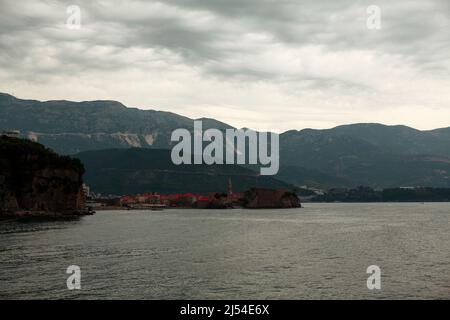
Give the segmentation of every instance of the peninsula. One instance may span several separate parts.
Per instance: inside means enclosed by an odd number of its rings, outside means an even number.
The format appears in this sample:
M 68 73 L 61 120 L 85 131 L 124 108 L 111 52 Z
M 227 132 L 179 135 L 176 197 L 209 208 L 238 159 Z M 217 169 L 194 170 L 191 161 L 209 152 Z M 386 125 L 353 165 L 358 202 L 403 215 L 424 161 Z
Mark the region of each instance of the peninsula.
M 67 156 L 61 156 L 39 144 L 25 139 L 21 139 L 2 134 L 0 138 L 0 218 L 37 216 L 44 217 L 59 217 L 90 214 L 89 210 L 85 209 L 85 198 L 82 179 L 84 168 L 80 161 Z

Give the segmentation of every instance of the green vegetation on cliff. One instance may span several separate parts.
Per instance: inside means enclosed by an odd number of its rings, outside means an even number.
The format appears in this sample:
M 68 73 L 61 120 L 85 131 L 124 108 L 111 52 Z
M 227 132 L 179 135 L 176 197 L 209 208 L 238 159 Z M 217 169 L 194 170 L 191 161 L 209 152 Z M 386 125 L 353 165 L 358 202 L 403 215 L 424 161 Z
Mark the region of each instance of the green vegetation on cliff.
M 67 156 L 61 156 L 39 144 L 28 140 L 13 138 L 5 136 L 0 136 L 0 211 L 5 212 L 28 211 L 51 212 L 59 212 L 82 209 L 83 205 L 82 190 L 82 176 L 84 172 L 84 167 L 78 159 L 73 159 Z

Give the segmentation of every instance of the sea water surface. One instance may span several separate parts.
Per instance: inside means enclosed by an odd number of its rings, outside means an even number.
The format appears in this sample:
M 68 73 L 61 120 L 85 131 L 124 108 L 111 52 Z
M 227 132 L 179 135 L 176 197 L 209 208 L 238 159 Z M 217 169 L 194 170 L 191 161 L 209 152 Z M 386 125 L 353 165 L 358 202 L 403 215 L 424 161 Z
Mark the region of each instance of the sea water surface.
M 307 204 L 301 209 L 271 210 L 191 210 L 175 209 L 158 212 L 148 211 L 105 211 L 81 219 L 61 221 L 0 221 L 0 298 L 7 299 L 434 299 L 450 299 L 450 203 L 366 204 Z M 371 264 L 381 267 L 381 290 L 369 290 L 366 285 L 367 277 L 366 270 Z M 81 268 L 81 290 L 67 290 L 67 267 L 74 264 Z

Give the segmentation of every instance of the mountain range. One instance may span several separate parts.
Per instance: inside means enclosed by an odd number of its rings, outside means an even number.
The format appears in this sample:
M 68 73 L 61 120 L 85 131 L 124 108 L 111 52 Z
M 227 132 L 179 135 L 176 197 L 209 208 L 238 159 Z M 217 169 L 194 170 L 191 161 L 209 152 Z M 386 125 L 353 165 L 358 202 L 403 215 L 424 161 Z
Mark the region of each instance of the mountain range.
M 324 130 L 305 129 L 300 131 L 292 130 L 280 134 L 280 171 L 268 184 L 287 184 L 297 186 L 310 186 L 322 188 L 341 187 L 352 187 L 363 185 L 379 188 L 389 187 L 414 186 L 450 187 L 450 128 L 422 131 L 405 126 L 389 126 L 373 123 L 365 123 L 340 126 Z M 154 157 L 150 156 L 149 149 L 166 150 L 171 148 L 170 136 L 174 129 L 185 128 L 192 131 L 194 119 L 168 112 L 128 108 L 117 101 L 92 101 L 86 102 L 22 100 L 0 92 L 0 130 L 13 129 L 20 130 L 23 136 L 46 145 L 59 153 L 74 155 L 89 163 L 97 157 L 107 162 L 107 154 L 116 157 L 120 154 L 122 161 L 132 163 L 137 151 L 147 155 L 148 170 L 152 169 L 152 159 L 163 158 L 164 151 L 152 151 L 160 154 Z M 223 130 L 233 127 L 215 119 L 202 119 L 204 129 L 213 128 Z M 249 175 L 249 168 L 234 168 L 241 175 Z M 121 153 L 120 149 L 139 148 L 145 149 Z M 92 179 L 88 163 L 86 177 L 88 182 Z M 95 171 L 101 170 L 101 164 L 97 163 Z M 215 174 L 224 169 L 215 168 Z M 149 176 L 148 181 L 162 177 L 153 178 Z M 133 170 L 132 166 L 126 170 Z

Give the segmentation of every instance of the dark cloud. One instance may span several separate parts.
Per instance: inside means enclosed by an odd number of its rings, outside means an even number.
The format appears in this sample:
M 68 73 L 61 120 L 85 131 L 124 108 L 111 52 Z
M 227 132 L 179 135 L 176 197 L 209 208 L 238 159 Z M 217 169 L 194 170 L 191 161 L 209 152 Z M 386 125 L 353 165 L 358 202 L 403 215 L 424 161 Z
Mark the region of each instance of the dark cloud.
M 267 72 L 248 68 L 228 69 L 224 72 L 215 66 L 208 69 L 209 62 L 227 63 L 228 59 L 238 59 L 241 54 L 258 54 L 260 50 L 268 50 L 275 44 L 282 43 L 293 48 L 310 45 L 321 46 L 328 50 L 376 50 L 382 53 L 399 54 L 426 66 L 443 58 L 442 51 L 448 49 L 450 41 L 447 35 L 450 24 L 447 0 L 426 1 L 413 0 L 394 2 L 383 0 L 377 2 L 382 11 L 383 30 L 371 33 L 365 26 L 366 15 L 365 10 L 373 1 L 331 0 L 312 1 L 232 0 L 225 1 L 213 0 L 169 0 L 160 2 L 134 1 L 126 2 L 122 1 L 80 2 L 83 14 L 83 23 L 92 32 L 80 33 L 79 40 L 87 46 L 104 45 L 126 48 L 132 47 L 166 49 L 184 57 L 187 63 L 194 63 L 208 72 L 219 70 L 218 75 L 226 74 L 230 76 L 242 74 L 267 77 Z M 30 5 L 30 0 L 21 5 L 14 1 L 3 0 L 1 6 L 3 16 L 1 21 L 2 39 L 0 45 L 5 55 L 13 58 L 33 51 L 37 39 L 47 40 L 51 46 L 62 47 L 68 41 L 73 41 L 68 32 L 47 32 L 56 25 L 63 25 L 67 1 L 40 1 L 41 5 Z M 245 34 L 262 34 L 270 39 L 264 43 L 255 42 L 253 47 L 247 41 Z
M 186 92 L 198 92 L 198 78 L 202 81 L 201 88 L 216 88 L 221 85 L 240 88 L 268 86 L 274 101 L 288 101 L 293 109 L 296 103 L 305 104 L 324 97 L 348 104 L 355 98 L 359 104 L 373 94 L 390 106 L 404 106 L 406 100 L 430 101 L 424 89 L 422 96 L 399 96 L 403 91 L 432 87 L 439 93 L 448 84 L 450 64 L 450 5 L 448 0 L 376 0 L 318 0 L 314 1 L 238 0 L 179 0 L 149 1 L 139 0 L 70 1 L 56 0 L 24 1 L 0 0 L 0 80 L 14 88 L 32 87 L 37 88 L 56 81 L 74 81 L 76 76 L 90 83 L 107 83 L 110 78 L 126 89 L 124 82 L 139 78 L 153 85 L 164 83 L 160 101 L 174 103 L 167 95 L 172 91 L 184 92 L 182 97 L 188 106 L 200 102 L 210 106 L 216 102 Z M 69 31 L 65 26 L 67 7 L 73 4 L 79 5 L 82 11 L 82 29 Z M 381 8 L 382 30 L 368 30 L 366 26 L 367 7 L 374 4 Z M 232 100 L 234 105 L 253 104 L 251 98 L 258 94 L 250 93 L 240 101 Z M 440 101 L 449 100 L 445 95 Z

